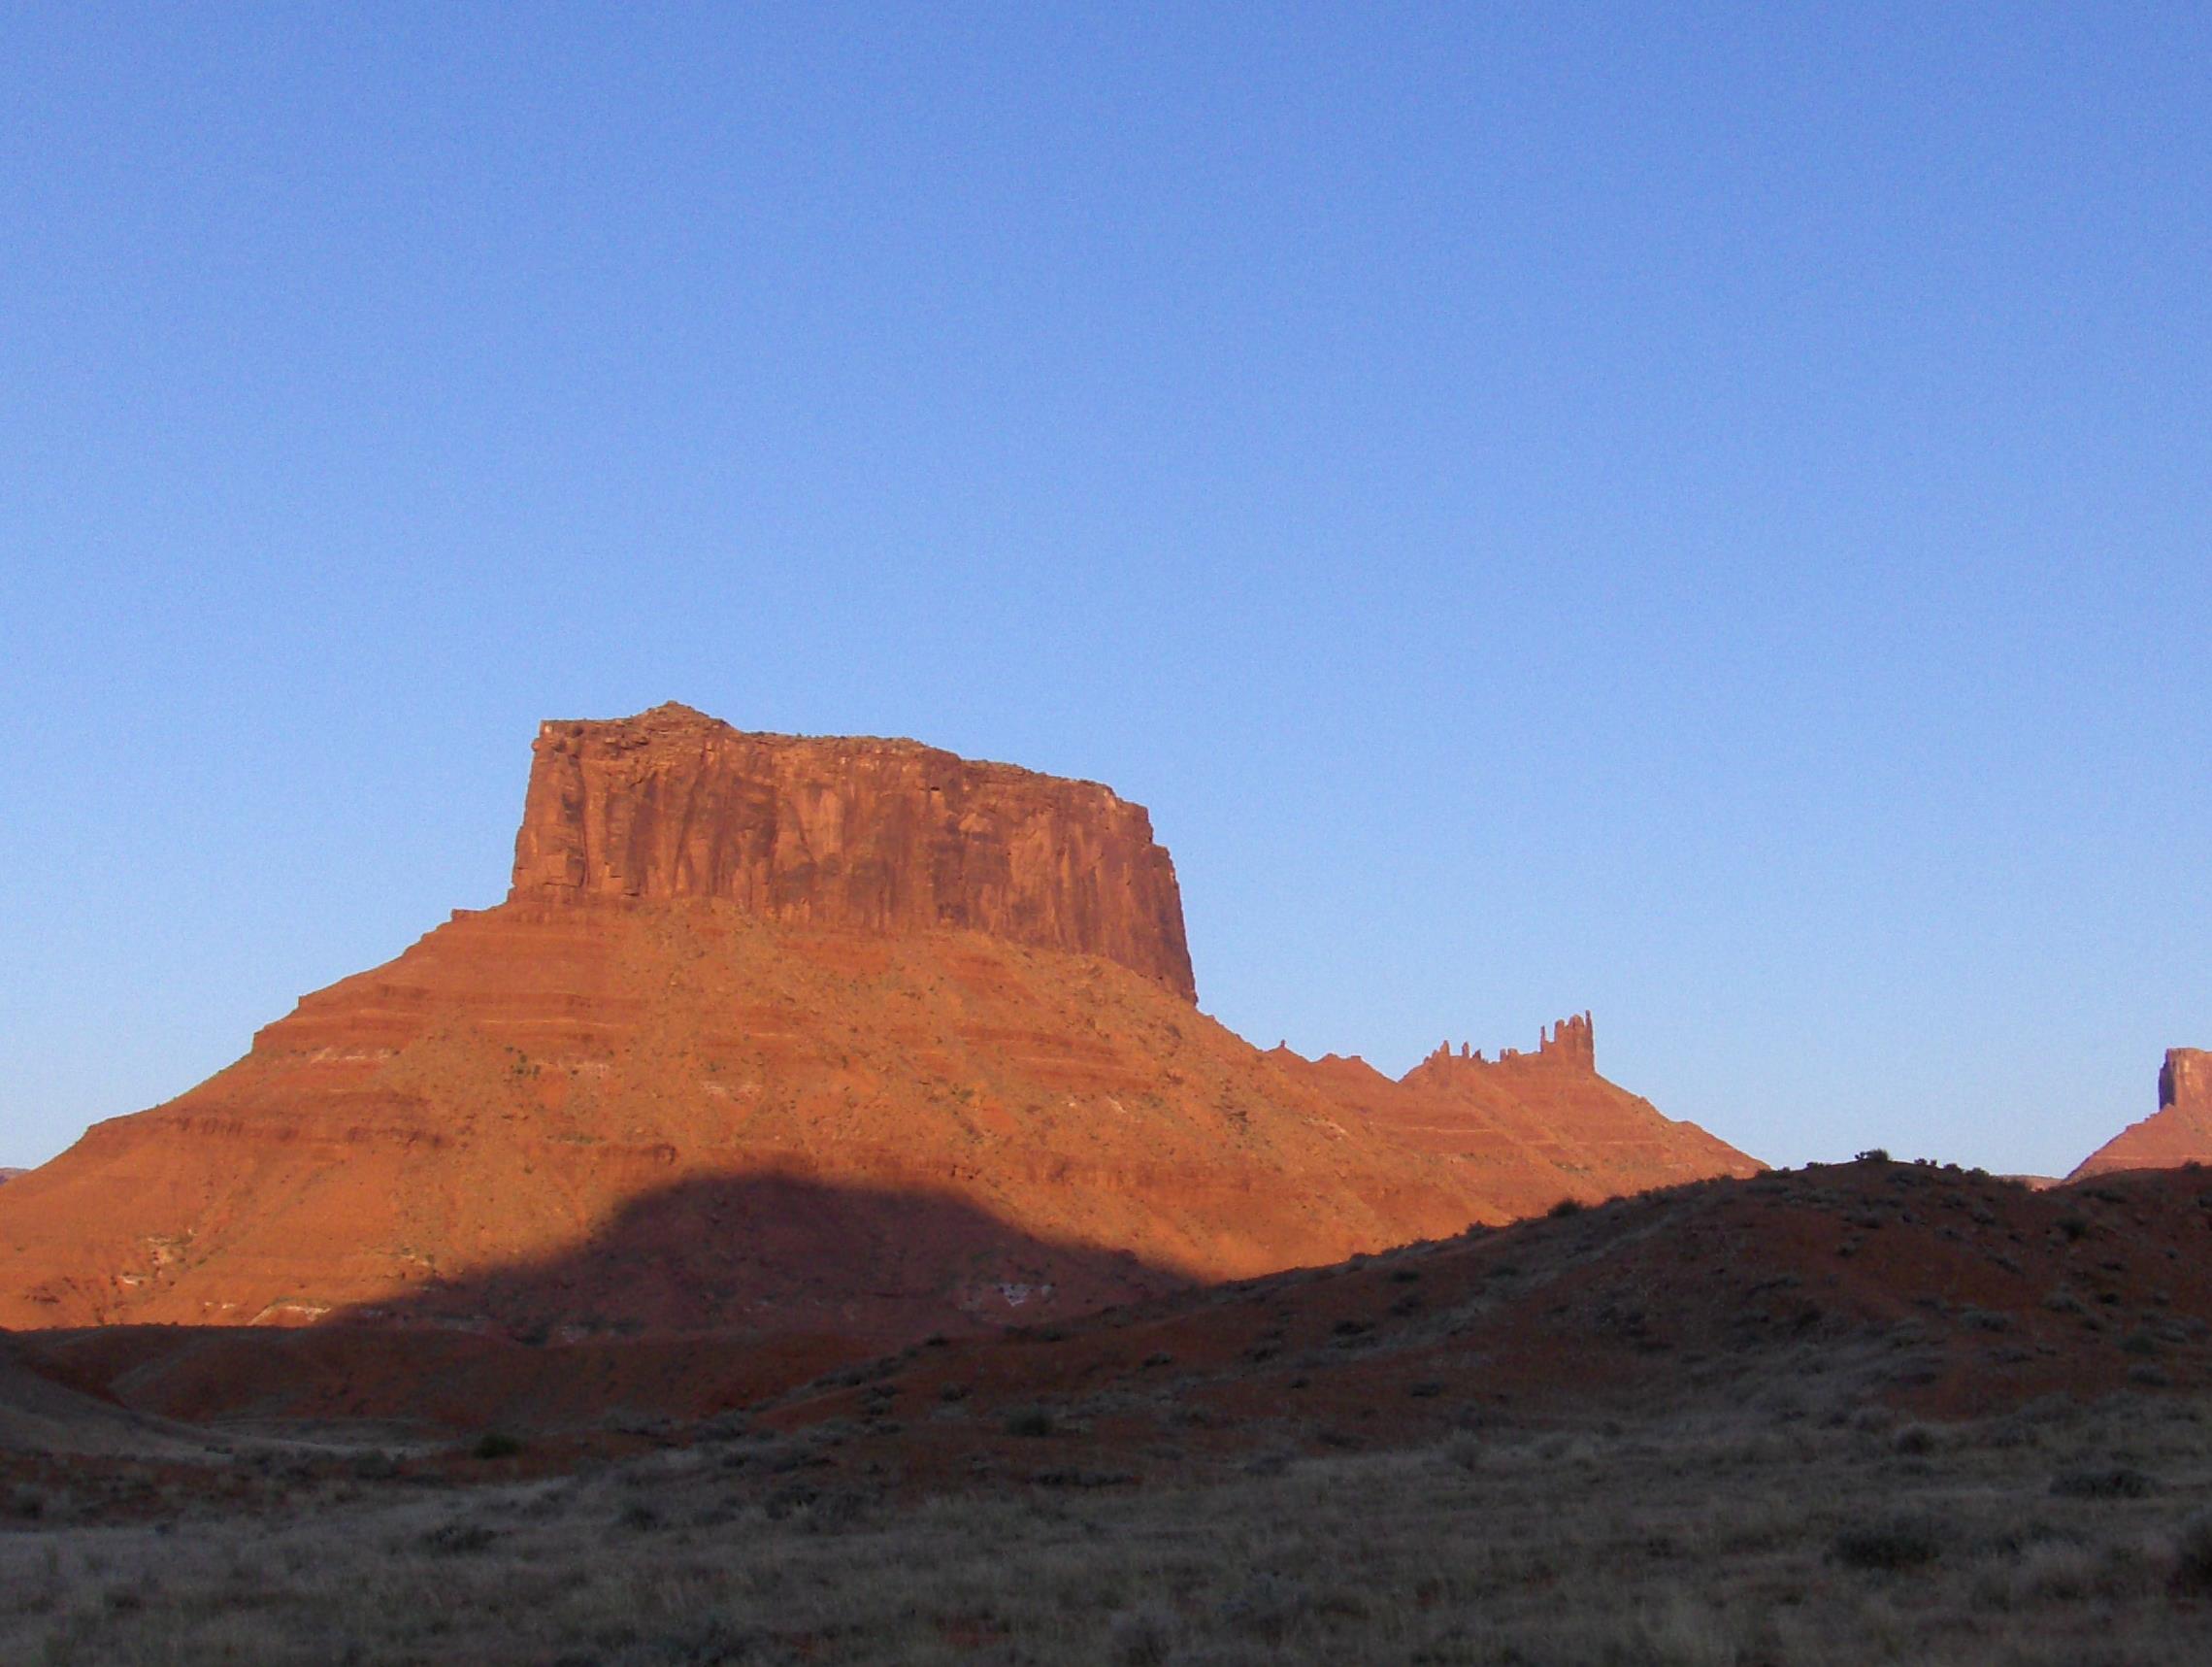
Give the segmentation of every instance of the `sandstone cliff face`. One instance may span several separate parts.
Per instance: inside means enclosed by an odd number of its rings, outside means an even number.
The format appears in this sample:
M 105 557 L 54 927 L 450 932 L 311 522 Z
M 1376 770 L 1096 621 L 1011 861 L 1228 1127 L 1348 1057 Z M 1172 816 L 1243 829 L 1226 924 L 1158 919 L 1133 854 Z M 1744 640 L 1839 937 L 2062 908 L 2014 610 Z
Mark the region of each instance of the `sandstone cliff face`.
M 1147 813 L 1102 786 L 962 758 L 909 742 L 755 735 L 671 704 L 624 721 L 545 723 L 538 736 L 510 895 L 516 902 L 562 903 L 611 899 L 721 898 L 764 918 L 820 927 L 893 932 L 947 928 L 980 930 L 1022 945 L 1104 956 L 1196 1000 L 1176 880 L 1170 854 L 1154 842 Z
M 2177 1167 L 2188 1162 L 2212 1162 L 2212 1050 L 2177 1049 L 2167 1051 L 2159 1076 L 2159 1110 L 2151 1117 L 2133 1124 L 2090 1156 L 2066 1179 L 2077 1180 L 2112 1171 Z
M 2160 1073 L 2160 1102 L 2162 1109 L 2178 1109 L 2196 1117 L 2212 1112 L 2212 1051 L 2193 1049 L 2175 1049 L 2167 1051 Z

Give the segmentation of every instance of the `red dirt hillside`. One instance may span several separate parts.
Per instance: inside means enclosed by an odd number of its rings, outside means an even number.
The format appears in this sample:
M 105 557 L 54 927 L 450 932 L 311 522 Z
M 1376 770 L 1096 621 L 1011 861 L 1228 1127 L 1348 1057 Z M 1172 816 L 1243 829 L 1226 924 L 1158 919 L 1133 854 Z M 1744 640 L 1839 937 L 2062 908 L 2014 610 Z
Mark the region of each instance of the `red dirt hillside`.
M 1870 1404 L 1945 1417 L 1993 1413 L 2058 1393 L 2087 1401 L 2115 1391 L 2200 1393 L 2212 1384 L 2212 1273 L 2202 1253 L 2212 1214 L 2205 1177 L 2169 1170 L 2039 1191 L 1959 1168 L 1865 1161 L 1688 1185 L 1314 1269 L 1182 1292 L 1059 1322 L 911 1347 L 873 1362 L 816 1338 L 760 1344 L 725 1335 L 542 1346 L 443 1330 L 341 1326 L 279 1332 L 149 1327 L 26 1334 L 27 1361 L 71 1385 L 165 1418 L 398 1421 L 430 1429 L 604 1429 L 607 1413 L 698 1420 L 746 1406 L 776 1426 L 841 1425 L 842 1472 L 949 1481 L 1040 1463 L 1165 1476 L 1160 1454 L 1423 1444 L 1455 1424 L 1572 1424 L 1595 1416 L 1702 1416 L 1757 1407 L 1826 1421 Z M 1008 1413 L 1041 1406 L 1067 1423 L 1067 1440 L 1043 1445 L 1009 1431 Z
M 2084 1402 L 2116 1392 L 2201 1394 L 2212 1383 L 2212 1278 L 2203 1256 L 2212 1199 L 2198 1175 L 2142 1175 L 2039 1192 L 1957 1168 L 1866 1161 L 1683 1186 L 1320 1270 L 1301 1270 L 1087 1317 L 905 1354 L 829 1376 L 764 1414 L 778 1428 L 838 1422 L 842 1473 L 952 1480 L 983 1473 L 1071 1485 L 1037 1471 L 1079 1462 L 1090 1474 L 1142 1481 L 1200 1455 L 1425 1445 L 1453 1427 L 1576 1425 L 1594 1417 L 1723 1417 L 1753 1406 L 1791 1419 L 1835 1420 L 1871 1406 L 1942 1418 L 1993 1414 L 2055 1395 Z M 1058 1443 L 1021 1437 L 1039 1413 L 1072 1431 Z
M 1268 1056 L 1335 1102 L 1351 1117 L 1459 1169 L 1487 1208 L 1478 1218 L 1494 1222 L 1537 1213 L 1567 1196 L 1585 1203 L 1680 1182 L 1718 1176 L 1749 1177 L 1765 1167 L 1692 1123 L 1669 1120 L 1647 1101 L 1603 1079 L 1596 1070 L 1593 1021 L 1586 1014 L 1564 1019 L 1540 1037 L 1535 1053 L 1504 1050 L 1495 1062 L 1464 1044 L 1456 1054 L 1448 1043 L 1395 1083 L 1358 1057 L 1328 1056 L 1309 1062 L 1280 1047 Z
M 2090 1156 L 2068 1178 L 2071 1182 L 2117 1171 L 2179 1167 L 2190 1162 L 2212 1162 L 2212 1050 L 2176 1049 L 2167 1051 L 2159 1078 L 2159 1111 L 2151 1117 L 2130 1125 Z
M 98 1125 L 65 1155 L 0 1191 L 0 1326 L 303 1323 L 341 1314 L 557 1335 L 726 1328 L 891 1340 L 1085 1310 L 1199 1282 L 1339 1259 L 1559 1197 L 1562 1181 L 1495 1197 L 1480 1152 L 1438 1153 L 1346 1106 L 1290 1060 L 1262 1054 L 1195 1009 L 1173 869 L 1143 813 L 1103 787 L 961 760 L 908 742 L 749 736 L 683 708 L 664 707 L 627 721 L 542 727 L 508 903 L 455 917 L 390 963 L 306 997 L 236 1064 L 165 1107 Z M 1678 1178 L 1673 1168 L 1632 1176 L 1610 1123 L 1586 1168 L 1615 1189 Z M 1585 1161 L 1567 1128 L 1546 1150 L 1565 1175 Z

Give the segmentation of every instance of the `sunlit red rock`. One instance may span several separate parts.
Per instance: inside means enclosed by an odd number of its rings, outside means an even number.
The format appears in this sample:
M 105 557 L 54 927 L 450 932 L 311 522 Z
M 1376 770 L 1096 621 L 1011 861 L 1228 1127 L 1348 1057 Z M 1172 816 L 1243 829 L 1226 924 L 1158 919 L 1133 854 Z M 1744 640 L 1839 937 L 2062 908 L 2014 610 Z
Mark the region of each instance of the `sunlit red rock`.
M 1692 1123 L 1670 1120 L 1653 1106 L 1596 1073 L 1593 1018 L 1586 1014 L 1563 1019 L 1541 1037 L 1534 1053 L 1505 1049 L 1495 1061 L 1464 1043 L 1456 1052 L 1448 1042 L 1395 1083 L 1360 1059 L 1328 1055 L 1310 1062 L 1279 1049 L 1271 1055 L 1297 1078 L 1331 1098 L 1363 1125 L 1434 1156 L 1459 1174 L 1488 1221 L 1537 1213 L 1564 1198 L 1585 1202 L 1690 1180 L 1758 1174 L 1764 1166 Z
M 108 1122 L 0 1195 L 0 1326 L 145 1321 L 284 1326 L 343 1317 L 462 1324 L 545 1336 L 729 1329 L 890 1339 L 1062 1315 L 1198 1282 L 1324 1262 L 1581 1197 L 1756 1166 L 1596 1077 L 1587 1020 L 1571 1021 L 1525 1060 L 1434 1059 L 1374 1096 L 1350 1064 L 1263 1054 L 1195 1009 L 1173 871 L 1143 812 L 1104 788 L 955 758 L 909 743 L 749 736 L 680 707 L 625 721 L 543 727 L 508 902 L 456 916 L 389 963 L 307 996 L 235 1065 L 163 1107 Z
M 2212 1050 L 2175 1048 L 2166 1053 L 2159 1078 L 2159 1110 L 2151 1117 L 2132 1124 L 2086 1159 L 2067 1179 L 2076 1180 L 2112 1171 L 2177 1167 L 2190 1162 L 2212 1162 Z
M 1030 946 L 1104 956 L 1195 999 L 1175 873 L 1143 810 L 1096 783 L 1062 780 L 1003 764 L 974 762 L 908 741 L 753 735 L 673 703 L 621 722 L 550 722 L 540 727 L 510 898 L 520 903 L 720 898 L 763 918 L 815 927 L 892 931 L 973 929 Z

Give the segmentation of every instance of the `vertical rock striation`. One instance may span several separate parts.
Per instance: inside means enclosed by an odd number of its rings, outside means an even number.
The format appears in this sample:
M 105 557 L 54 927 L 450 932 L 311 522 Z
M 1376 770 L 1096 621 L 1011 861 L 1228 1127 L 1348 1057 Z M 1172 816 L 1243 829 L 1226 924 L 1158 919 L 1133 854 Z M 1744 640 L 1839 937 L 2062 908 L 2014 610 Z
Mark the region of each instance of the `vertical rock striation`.
M 1012 766 L 974 762 L 908 741 L 754 735 L 673 703 L 625 720 L 550 722 L 541 726 L 516 850 L 511 900 L 560 903 L 613 899 L 721 898 L 766 918 L 809 926 L 897 933 L 937 928 L 975 929 L 1031 947 L 1098 955 L 1129 967 L 1191 1001 L 1196 994 L 1173 865 L 1143 810 L 1096 783 L 1056 779 Z

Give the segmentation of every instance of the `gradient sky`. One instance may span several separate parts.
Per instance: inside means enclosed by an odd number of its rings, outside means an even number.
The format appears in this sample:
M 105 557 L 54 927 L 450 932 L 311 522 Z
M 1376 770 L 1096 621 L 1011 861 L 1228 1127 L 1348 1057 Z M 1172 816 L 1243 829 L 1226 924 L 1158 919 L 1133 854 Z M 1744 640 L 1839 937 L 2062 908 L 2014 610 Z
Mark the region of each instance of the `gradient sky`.
M 2004 1170 L 2062 1171 L 2153 1104 L 2162 1050 L 2212 1041 L 2212 23 L 2202 6 L 1875 6 L 155 7 L 8 7 L 0 20 L 0 1162 L 29 1163 L 218 1069 L 302 992 L 389 957 L 453 909 L 502 896 L 535 723 L 683 700 L 750 729 L 893 734 L 1109 783 L 1148 806 L 1180 869 L 1203 1005 L 1250 1039 L 1406 1067 L 1442 1038 L 1527 1047 L 1544 1020 L 1592 1007 L 1606 1074 L 1773 1162 L 1838 1157 L 1870 1144 Z

